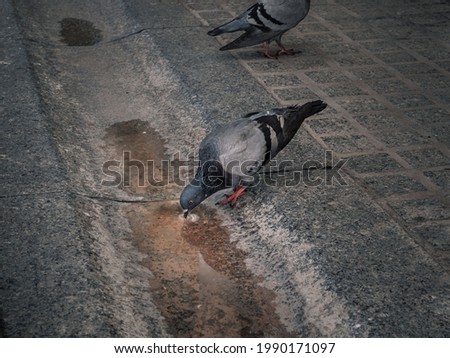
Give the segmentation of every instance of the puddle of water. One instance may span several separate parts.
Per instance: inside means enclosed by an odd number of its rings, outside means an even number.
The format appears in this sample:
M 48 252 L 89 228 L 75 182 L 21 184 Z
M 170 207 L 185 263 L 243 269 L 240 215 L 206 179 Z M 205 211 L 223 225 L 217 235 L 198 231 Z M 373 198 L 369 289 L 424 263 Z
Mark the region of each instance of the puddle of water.
M 273 292 L 262 287 L 259 278 L 252 275 L 245 265 L 246 255 L 230 242 L 229 234 L 214 210 L 201 205 L 185 221 L 177 201 L 154 201 L 156 202 L 129 205 L 124 208 L 138 248 L 145 258 L 142 262 L 155 276 L 149 282 L 154 302 L 166 320 L 169 333 L 176 337 L 286 337 L 290 336 L 276 314 L 274 304 L 276 296 Z M 104 139 L 106 152 L 121 162 L 124 151 L 131 152 L 131 159 L 145 163 L 148 159 L 158 163 L 167 158 L 165 154 L 164 142 L 147 122 L 137 119 L 116 123 L 107 129 Z M 157 196 L 162 192 L 170 190 L 173 195 L 174 186 L 141 186 L 139 182 L 145 179 L 146 172 L 132 168 L 129 187 L 121 184 L 121 189 L 131 193 L 141 194 L 150 191 Z M 155 165 L 155 178 L 164 174 L 161 166 Z
M 90 46 L 94 45 L 102 40 L 101 31 L 95 27 L 93 23 L 85 20 L 74 18 L 65 18 L 60 21 L 61 29 L 60 34 L 63 42 L 69 46 Z
M 176 337 L 286 337 L 290 336 L 276 314 L 273 302 L 276 296 L 272 291 L 261 287 L 259 278 L 253 276 L 245 266 L 245 254 L 229 241 L 229 236 L 221 221 L 216 217 L 214 209 L 209 209 L 201 206 L 196 209 L 197 220 L 191 221 L 180 218 L 181 211 L 177 201 L 168 201 L 128 206 L 127 213 L 139 251 L 147 255 L 143 263 L 155 274 L 150 283 L 155 302 L 167 322 L 169 332 Z
M 132 194 L 144 194 L 148 192 L 154 192 L 167 191 L 173 189 L 173 181 L 169 181 L 168 165 L 163 169 L 162 160 L 168 160 L 165 150 L 164 142 L 157 132 L 150 127 L 148 122 L 137 119 L 128 121 L 118 122 L 108 128 L 104 137 L 105 147 L 108 152 L 112 152 L 110 160 L 116 160 L 121 163 L 120 167 L 122 180 L 119 186 L 120 189 Z M 128 159 L 124 159 L 126 155 Z

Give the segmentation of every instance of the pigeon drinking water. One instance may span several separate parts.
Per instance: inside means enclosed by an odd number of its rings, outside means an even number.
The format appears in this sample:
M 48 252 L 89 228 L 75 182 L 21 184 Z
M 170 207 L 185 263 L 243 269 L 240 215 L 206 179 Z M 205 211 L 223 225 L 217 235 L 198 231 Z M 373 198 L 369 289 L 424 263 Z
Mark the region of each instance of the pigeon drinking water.
M 310 0 L 260 0 L 236 18 L 208 32 L 209 35 L 216 36 L 225 33 L 229 33 L 237 31 L 246 31 L 240 37 L 219 49 L 222 50 L 228 50 L 251 46 L 257 44 L 264 43 L 263 50 L 266 57 L 273 58 L 283 53 L 290 54 L 294 53 L 293 49 L 286 49 L 281 42 L 281 38 L 284 33 L 297 25 L 300 21 L 304 19 L 308 13 L 310 8 Z M 274 56 L 269 53 L 269 41 L 274 40 L 280 48 L 280 51 Z
M 218 191 L 228 188 L 234 188 L 234 192 L 219 203 L 234 205 L 239 197 L 244 193 L 245 187 L 251 184 L 255 175 L 290 142 L 306 118 L 320 112 L 326 108 L 327 104 L 319 100 L 300 105 L 283 108 L 278 108 L 260 112 L 249 113 L 238 120 L 230 123 L 208 134 L 200 144 L 199 153 L 200 163 L 195 176 L 191 183 L 186 186 L 181 194 L 180 201 L 181 206 L 184 210 L 184 216 L 187 217 L 188 213 L 207 198 Z

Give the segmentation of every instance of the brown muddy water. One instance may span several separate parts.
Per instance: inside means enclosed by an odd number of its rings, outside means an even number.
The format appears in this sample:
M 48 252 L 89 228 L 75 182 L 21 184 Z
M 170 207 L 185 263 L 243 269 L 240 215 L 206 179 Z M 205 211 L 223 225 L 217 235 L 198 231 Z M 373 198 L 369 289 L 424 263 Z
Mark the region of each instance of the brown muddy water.
M 261 285 L 262 278 L 254 276 L 245 266 L 246 254 L 237 248 L 235 243 L 230 242 L 229 232 L 217 214 L 216 209 L 201 205 L 185 220 L 177 200 L 163 200 L 126 205 L 125 210 L 132 232 L 132 239 L 145 258 L 142 262 L 155 276 L 149 282 L 154 301 L 166 321 L 169 333 L 176 337 L 287 337 L 292 336 L 280 321 L 276 311 L 275 302 L 276 294 Z M 123 151 L 131 151 L 133 159 L 141 161 L 166 159 L 164 141 L 149 126 L 147 122 L 136 119 L 130 121 L 117 123 L 107 129 L 104 139 L 107 151 L 113 155 L 122 155 Z M 135 170 L 130 173 L 130 186 L 120 188 L 130 194 L 155 194 L 155 191 L 165 191 L 166 197 L 177 198 L 183 188 L 172 185 L 165 187 L 141 187 L 139 183 L 143 174 Z
M 144 263 L 155 276 L 149 283 L 157 306 L 166 320 L 171 334 L 177 337 L 286 337 L 290 336 L 276 314 L 274 305 L 275 293 L 261 286 L 261 279 L 252 275 L 245 265 L 245 253 L 236 248 L 235 244 L 230 242 L 229 234 L 213 208 L 199 207 L 189 221 L 183 218 L 177 200 L 147 204 L 131 205 L 127 211 L 129 221 L 133 231 L 133 236 L 140 252 L 146 255 Z

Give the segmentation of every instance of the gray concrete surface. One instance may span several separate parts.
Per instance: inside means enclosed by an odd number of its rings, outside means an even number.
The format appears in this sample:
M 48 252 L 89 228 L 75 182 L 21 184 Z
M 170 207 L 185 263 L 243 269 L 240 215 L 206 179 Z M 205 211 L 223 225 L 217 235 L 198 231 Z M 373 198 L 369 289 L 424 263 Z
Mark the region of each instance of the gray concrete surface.
M 263 58 L 258 46 L 229 53 L 218 52 L 219 41 L 206 35 L 208 29 L 228 19 L 252 1 L 154 1 L 146 0 L 52 1 L 2 0 L 1 5 L 1 55 L 2 147 L 1 334 L 5 336 L 270 336 L 449 337 L 450 318 L 449 173 L 450 168 L 449 31 L 450 5 L 443 1 L 313 1 L 310 16 L 285 37 L 286 44 L 302 52 L 273 61 Z M 326 150 L 332 150 L 334 161 L 348 160 L 341 172 L 345 181 L 311 186 L 304 182 L 290 187 L 282 175 L 248 192 L 236 209 L 216 208 L 211 200 L 198 210 L 198 223 L 179 220 L 176 200 L 182 187 L 172 182 L 164 187 L 138 186 L 134 175 L 131 187 L 102 185 L 102 164 L 109 160 L 122 160 L 125 149 L 139 161 L 168 159 L 176 153 L 189 158 L 207 130 L 248 112 L 274 106 L 298 103 L 319 98 L 327 102 L 330 109 L 310 119 L 279 158 L 294 160 L 299 167 L 307 160 L 325 161 Z

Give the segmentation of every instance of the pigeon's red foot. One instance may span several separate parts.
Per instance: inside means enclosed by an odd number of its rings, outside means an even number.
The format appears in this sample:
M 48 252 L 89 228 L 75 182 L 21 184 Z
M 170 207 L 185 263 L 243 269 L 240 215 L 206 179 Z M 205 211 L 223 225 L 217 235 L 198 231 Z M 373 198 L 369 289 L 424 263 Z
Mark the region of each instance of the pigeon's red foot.
M 263 45 L 263 52 L 265 56 L 266 57 L 270 59 L 279 59 L 277 58 L 281 55 L 287 54 L 285 55 L 293 55 L 297 53 L 293 48 L 285 48 L 283 45 L 279 44 L 277 45 L 281 48 L 280 49 L 276 54 L 272 55 L 269 50 L 270 50 L 269 43 L 267 42 L 266 41 Z
M 278 56 L 277 54 L 275 55 L 270 54 L 269 47 L 269 43 L 265 42 L 263 45 L 263 50 L 264 56 L 270 59 L 276 60 L 277 58 L 278 60 Z
M 284 47 L 280 47 L 280 49 L 277 53 L 276 55 L 277 57 L 284 54 L 289 55 L 293 55 L 297 52 L 292 48 L 290 48 L 288 49 Z
M 241 186 L 242 185 L 238 185 L 234 188 L 234 192 L 231 194 L 226 194 L 226 198 L 219 202 L 220 205 L 225 205 L 229 203 L 232 208 L 236 203 L 238 198 L 243 195 L 245 194 L 245 187 Z

